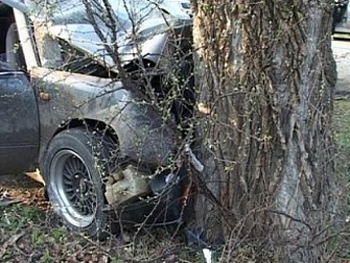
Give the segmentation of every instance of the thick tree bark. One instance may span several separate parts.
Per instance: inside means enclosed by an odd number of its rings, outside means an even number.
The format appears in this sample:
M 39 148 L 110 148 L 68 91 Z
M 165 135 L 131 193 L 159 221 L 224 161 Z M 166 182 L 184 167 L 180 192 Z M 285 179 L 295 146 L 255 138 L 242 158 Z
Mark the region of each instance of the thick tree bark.
M 210 198 L 205 194 L 198 197 L 196 210 L 197 222 L 210 230 L 214 225 L 213 238 L 220 236 L 221 229 L 233 249 L 237 243 L 233 242 L 233 237 L 253 237 L 263 239 L 273 246 L 275 252 L 281 251 L 280 256 L 292 262 L 319 262 L 322 248 L 320 244 L 325 235 L 323 231 L 330 222 L 332 212 L 335 208 L 335 192 L 333 156 L 334 152 L 331 127 L 336 71 L 331 49 L 331 33 L 332 3 L 326 0 L 294 1 L 266 0 L 205 0 L 194 3 L 194 41 L 197 52 L 197 83 L 201 95 L 200 99 L 210 112 L 203 120 L 203 133 L 208 151 L 213 153 L 209 159 L 211 165 L 204 176 L 208 188 L 216 198 Z M 276 245 L 286 244 L 282 249 Z M 225 220 L 218 217 L 219 211 Z

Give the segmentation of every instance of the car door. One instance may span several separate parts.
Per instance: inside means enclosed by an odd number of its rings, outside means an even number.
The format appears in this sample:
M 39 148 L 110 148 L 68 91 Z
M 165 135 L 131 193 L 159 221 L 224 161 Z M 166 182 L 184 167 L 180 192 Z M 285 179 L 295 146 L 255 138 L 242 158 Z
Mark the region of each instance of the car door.
M 33 168 L 37 160 L 39 148 L 39 121 L 36 97 L 30 83 L 24 73 L 14 71 L 2 70 L 0 66 L 0 175 L 28 171 L 28 169 Z

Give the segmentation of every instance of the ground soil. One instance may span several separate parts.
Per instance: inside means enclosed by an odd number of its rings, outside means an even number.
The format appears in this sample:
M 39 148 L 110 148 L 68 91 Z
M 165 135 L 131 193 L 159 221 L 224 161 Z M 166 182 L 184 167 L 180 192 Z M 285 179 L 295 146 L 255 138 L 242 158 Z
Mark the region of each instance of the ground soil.
M 4 196 L 14 201 L 29 205 L 34 205 L 41 209 L 48 209 L 49 205 L 46 199 L 44 191 L 44 186 L 41 184 L 33 180 L 24 174 L 13 175 L 1 176 L 0 185 L 0 197 Z

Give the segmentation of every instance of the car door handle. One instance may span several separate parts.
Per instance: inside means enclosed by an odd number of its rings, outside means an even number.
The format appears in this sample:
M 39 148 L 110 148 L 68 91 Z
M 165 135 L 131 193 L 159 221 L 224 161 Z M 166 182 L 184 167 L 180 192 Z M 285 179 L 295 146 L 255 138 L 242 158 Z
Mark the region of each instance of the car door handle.
M 39 96 L 41 100 L 48 101 L 50 100 L 50 94 L 46 92 L 40 92 Z

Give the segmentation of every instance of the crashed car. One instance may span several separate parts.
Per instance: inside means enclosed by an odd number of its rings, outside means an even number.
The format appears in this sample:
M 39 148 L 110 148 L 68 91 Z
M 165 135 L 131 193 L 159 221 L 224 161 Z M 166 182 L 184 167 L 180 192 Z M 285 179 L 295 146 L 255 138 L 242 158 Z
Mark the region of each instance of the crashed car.
M 188 138 L 193 138 L 193 134 L 188 131 L 194 100 L 190 50 L 191 46 L 191 20 L 188 14 L 180 10 L 166 10 L 166 6 L 146 1 L 110 1 L 110 6 L 105 6 L 99 1 L 91 1 L 91 6 L 87 6 L 85 1 L 55 1 L 56 5 L 47 10 L 33 1 L 3 0 L 0 4 L 0 50 L 2 61 L 0 65 L 0 174 L 14 174 L 39 168 L 45 182 L 48 197 L 54 208 L 65 224 L 72 229 L 94 236 L 101 236 L 112 230 L 112 221 L 160 225 L 178 223 L 182 220 L 185 196 L 189 189 L 186 156 L 193 155 Z M 100 18 L 106 11 L 110 12 L 109 21 L 112 27 Z

